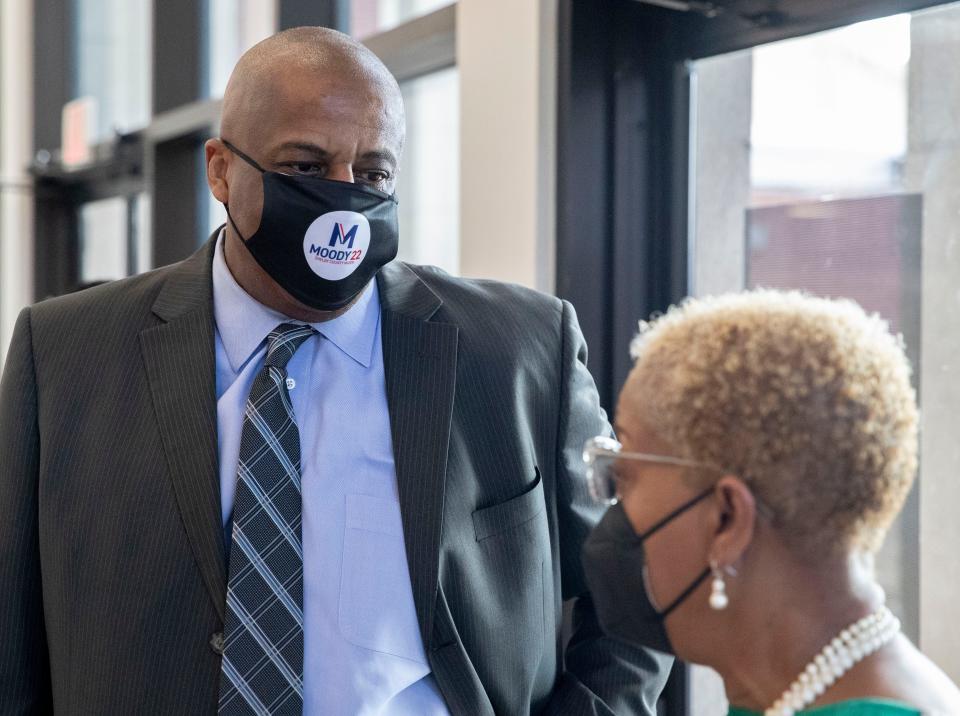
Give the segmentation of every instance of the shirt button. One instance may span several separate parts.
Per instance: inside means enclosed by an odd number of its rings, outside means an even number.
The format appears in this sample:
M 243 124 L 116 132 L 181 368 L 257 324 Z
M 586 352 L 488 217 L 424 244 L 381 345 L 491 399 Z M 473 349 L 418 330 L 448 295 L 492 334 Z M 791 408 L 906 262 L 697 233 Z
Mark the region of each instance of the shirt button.
M 212 650 L 218 655 L 222 655 L 224 650 L 224 637 L 222 632 L 215 632 L 211 637 L 209 643 Z
M 288 390 L 293 390 L 296 386 L 296 381 L 292 378 L 287 377 L 286 382 L 286 386 Z

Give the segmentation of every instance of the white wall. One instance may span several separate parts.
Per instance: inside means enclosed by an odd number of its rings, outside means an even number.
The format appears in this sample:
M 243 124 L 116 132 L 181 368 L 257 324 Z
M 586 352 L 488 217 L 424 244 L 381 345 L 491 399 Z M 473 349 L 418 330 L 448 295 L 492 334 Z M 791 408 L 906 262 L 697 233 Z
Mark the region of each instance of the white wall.
M 691 80 L 692 91 L 691 152 L 690 174 L 693 184 L 690 199 L 692 206 L 690 255 L 693 260 L 689 274 L 691 295 L 705 296 L 743 289 L 745 282 L 745 244 L 746 218 L 744 208 L 750 201 L 750 146 L 753 58 L 751 51 L 697 61 Z M 724 716 L 728 709 L 724 685 L 718 674 L 707 667 L 693 666 L 689 676 L 690 713 L 699 716 Z
M 515 282 L 552 292 L 554 286 L 555 222 L 556 54 L 557 0 L 459 0 L 457 15 L 457 61 L 460 75 L 461 161 L 461 274 Z
M 0 108 L 4 108 L 0 122 L 0 363 L 1 367 L 18 311 L 32 299 L 33 285 L 33 198 L 30 179 L 25 170 L 31 158 L 32 136 L 32 70 L 33 0 L 0 0 Z

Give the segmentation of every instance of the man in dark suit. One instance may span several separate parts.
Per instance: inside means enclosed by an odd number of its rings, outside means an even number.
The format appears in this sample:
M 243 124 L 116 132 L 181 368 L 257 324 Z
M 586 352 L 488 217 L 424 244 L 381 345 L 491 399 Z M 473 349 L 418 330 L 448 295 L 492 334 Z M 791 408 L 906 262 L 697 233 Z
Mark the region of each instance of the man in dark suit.
M 652 714 L 670 662 L 600 635 L 578 559 L 582 542 L 598 517 L 587 493 L 580 452 L 585 439 L 609 430 L 585 365 L 586 349 L 570 304 L 519 287 L 453 278 L 437 270 L 396 263 L 395 175 L 404 137 L 402 104 L 396 82 L 374 56 L 344 35 L 319 28 L 301 28 L 268 38 L 241 58 L 225 94 L 221 136 L 206 146 L 209 185 L 231 219 L 198 253 L 177 265 L 26 308 L 17 322 L 0 389 L 0 713 L 299 714 Z M 577 598 L 570 644 L 560 644 L 562 601 Z

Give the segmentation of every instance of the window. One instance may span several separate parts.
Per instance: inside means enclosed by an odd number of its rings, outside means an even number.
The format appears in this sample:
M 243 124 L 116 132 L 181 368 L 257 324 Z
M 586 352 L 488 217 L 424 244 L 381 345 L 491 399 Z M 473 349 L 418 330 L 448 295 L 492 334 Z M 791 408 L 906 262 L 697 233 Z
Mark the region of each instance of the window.
M 96 104 L 93 141 L 107 139 L 116 132 L 127 132 L 145 126 L 149 121 L 151 109 L 151 47 L 150 40 L 152 3 L 147 0 L 74 0 L 75 24 L 74 28 L 75 66 L 73 97 L 91 97 Z
M 207 60 L 207 74 L 204 95 L 211 97 L 222 97 L 234 65 L 244 52 L 258 42 L 277 31 L 277 0 L 208 0 L 207 7 L 208 19 L 206 44 Z
M 352 35 L 362 39 L 393 28 L 414 18 L 450 4 L 450 0 L 350 0 L 350 26 Z
M 397 192 L 399 203 L 400 243 L 399 258 L 414 263 L 435 265 L 455 274 L 459 272 L 459 91 L 458 72 L 454 67 L 401 83 L 406 113 L 407 136 L 398 179 Z
M 79 210 L 79 239 L 80 259 L 79 286 L 94 282 L 114 280 L 149 269 L 149 246 L 147 242 L 147 228 L 149 224 L 149 202 L 145 194 L 122 196 L 92 201 L 82 205 Z

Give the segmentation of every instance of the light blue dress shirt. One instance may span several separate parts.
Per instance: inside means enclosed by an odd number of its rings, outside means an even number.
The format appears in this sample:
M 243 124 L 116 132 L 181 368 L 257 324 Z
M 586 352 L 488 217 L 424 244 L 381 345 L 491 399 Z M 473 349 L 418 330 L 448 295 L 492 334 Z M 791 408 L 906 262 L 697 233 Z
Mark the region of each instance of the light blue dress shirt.
M 287 365 L 289 391 L 301 437 L 304 577 L 304 715 L 445 716 L 449 715 L 428 664 L 418 626 L 404 544 L 387 404 L 381 340 L 379 297 L 375 280 L 351 309 L 334 320 L 312 326 L 321 334 L 307 339 Z M 213 288 L 216 329 L 216 378 L 222 519 L 228 537 L 235 490 L 242 423 L 246 398 L 265 358 L 267 333 L 289 318 L 257 302 L 239 286 L 225 263 L 221 232 L 213 261 Z

